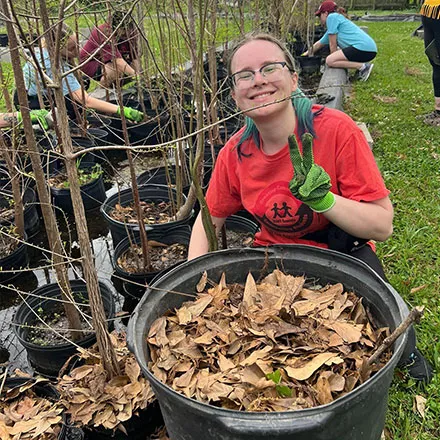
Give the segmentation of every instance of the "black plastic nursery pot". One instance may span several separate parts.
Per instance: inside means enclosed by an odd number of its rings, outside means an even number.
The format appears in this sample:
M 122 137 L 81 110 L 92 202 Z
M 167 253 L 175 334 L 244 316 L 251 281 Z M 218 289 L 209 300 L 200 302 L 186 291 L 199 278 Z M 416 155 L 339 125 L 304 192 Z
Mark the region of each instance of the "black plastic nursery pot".
M 0 36 L 0 47 L 7 47 L 9 43 L 8 35 L 4 33 L 1 33 Z
M 156 167 L 145 171 L 136 178 L 138 185 L 152 184 L 169 185 L 169 184 L 175 186 L 176 184 L 176 171 L 174 166 L 170 165 L 168 168 L 164 166 Z M 182 190 L 183 194 L 187 195 L 189 191 L 191 183 L 189 176 L 182 175 L 183 185 Z M 182 174 L 183 169 L 180 169 Z
M 99 208 L 106 198 L 106 193 L 102 173 L 99 176 L 88 183 L 81 186 L 81 197 L 86 211 L 90 211 Z M 73 213 L 73 209 L 70 188 L 58 188 L 51 186 L 50 189 L 54 205 L 61 209 L 66 213 Z M 84 169 L 89 169 L 95 165 L 93 164 L 84 164 Z M 95 166 L 99 166 L 97 163 Z
M 43 170 L 46 176 L 51 176 L 63 167 L 63 162 L 59 154 L 55 153 L 55 149 L 57 145 L 57 140 L 56 136 L 51 135 L 47 135 L 47 136 L 39 140 L 38 143 Z
M 150 383 L 160 404 L 168 434 L 172 440 L 197 439 L 208 438 L 214 440 L 260 439 L 285 440 L 380 440 L 387 408 L 388 391 L 393 375 L 393 371 L 402 353 L 407 337 L 405 333 L 396 341 L 390 361 L 376 374 L 357 388 L 331 403 L 313 408 L 294 411 L 263 413 L 234 411 L 216 407 L 185 397 L 158 380 L 149 369 L 150 354 L 145 341 L 150 327 L 154 321 L 168 311 L 181 306 L 188 298 L 173 292 L 194 292 L 202 274 L 206 269 L 209 279 L 218 280 L 225 271 L 228 283 L 244 282 L 250 270 L 257 279 L 268 262 L 267 272 L 279 267 L 289 274 L 306 276 L 317 280 L 321 284 L 342 282 L 346 290 L 351 290 L 363 298 L 380 326 L 388 326 L 392 332 L 405 317 L 408 310 L 397 292 L 365 264 L 359 260 L 337 252 L 309 246 L 291 245 L 266 248 L 224 250 L 202 256 L 181 265 L 167 273 L 154 283 L 154 289 L 148 289 L 130 319 L 128 329 L 128 343 Z
M 300 70 L 302 73 L 311 74 L 319 72 L 321 64 L 322 58 L 323 57 L 317 56 L 300 56 L 295 58 L 296 62 L 300 66 Z
M 14 279 L 20 274 L 19 270 L 27 266 L 28 262 L 27 245 L 25 244 L 27 237 L 23 241 L 19 243 L 16 249 L 10 254 L 5 257 L 0 258 L 0 283 L 8 282 Z M 14 272 L 15 269 L 18 272 Z
M 118 430 L 115 431 L 101 428 L 85 428 L 85 440 L 147 440 L 164 424 L 159 405 L 156 400 L 144 409 L 139 411 L 137 415 L 133 414 L 131 418 L 122 423 L 128 434 L 126 434 Z
M 81 150 L 91 148 L 96 146 L 94 141 L 90 137 L 76 136 L 71 136 L 72 142 L 74 150 Z M 88 152 L 83 154 L 79 158 L 80 162 L 90 163 L 94 163 L 97 155 L 93 152 Z
M 41 398 L 45 398 L 53 402 L 59 400 L 60 395 L 55 386 L 48 382 L 41 382 L 34 384 L 31 388 L 36 395 Z M 36 378 L 28 377 L 7 377 L 2 387 L 2 396 L 7 397 L 7 393 L 17 388 L 29 383 L 35 383 Z M 61 428 L 56 440 L 69 439 L 69 433 L 67 416 L 64 411 L 61 416 L 62 418 L 60 425 Z M 81 439 L 83 437 L 80 436 L 75 438 Z
M 59 285 L 56 283 L 51 283 L 38 288 L 32 292 L 33 296 L 29 296 L 26 301 L 19 306 L 13 318 L 13 331 L 20 342 L 26 350 L 29 362 L 38 373 L 51 377 L 56 377 L 64 364 L 69 357 L 76 353 L 76 346 L 67 342 L 55 345 L 39 345 L 29 340 L 30 336 L 30 326 L 34 325 L 40 322 L 36 314 L 50 313 L 56 306 L 60 304 L 61 294 Z M 107 319 L 113 318 L 115 313 L 115 306 L 111 288 L 105 283 L 100 281 L 99 286 Z M 70 280 L 72 292 L 76 301 L 83 304 L 88 297 L 87 288 L 86 283 L 81 280 Z M 75 343 L 83 348 L 91 347 L 96 341 L 96 335 L 93 333 Z M 113 329 L 113 322 L 110 320 L 109 329 Z M 90 310 L 87 314 L 90 316 Z
M 142 243 L 138 234 L 133 242 L 127 237 L 118 243 L 114 251 L 113 260 L 115 271 L 114 275 L 124 282 L 123 289 L 120 293 L 125 296 L 138 298 L 142 297 L 146 289 L 145 285 L 166 271 L 164 270 L 158 270 L 149 272 L 137 273 L 130 273 L 124 270 L 118 263 L 119 257 L 125 253 L 130 247 L 132 242 L 137 245 Z M 153 230 L 148 232 L 147 239 L 157 241 L 167 245 L 171 245 L 176 243 L 185 245 L 189 244 L 191 233 L 191 229 L 189 225 L 179 225 L 167 230 Z M 182 261 L 172 266 L 173 268 L 184 261 Z M 141 283 L 144 287 L 139 287 Z
M 123 207 L 127 206 L 133 203 L 132 188 L 127 188 L 108 197 L 101 206 L 101 212 L 109 227 L 113 241 L 115 247 L 120 241 L 129 236 L 133 239 L 139 234 L 139 227 L 137 223 L 126 223 L 113 219 L 110 214 L 117 204 Z M 170 197 L 176 202 L 177 195 L 175 190 L 164 185 L 143 185 L 139 187 L 139 195 L 141 201 L 148 202 L 159 203 L 163 201 L 170 201 Z M 151 223 L 145 225 L 147 231 L 152 229 L 164 231 L 176 226 L 183 224 L 188 224 L 194 213 L 191 213 L 189 217 L 179 220 L 173 220 L 167 223 Z M 183 196 L 183 202 L 187 197 Z
M 256 222 L 248 218 L 244 217 L 240 215 L 232 215 L 226 218 L 225 225 L 227 230 L 228 229 L 240 232 L 249 232 L 254 234 L 258 231 L 259 227 Z
M 25 231 L 28 237 L 33 237 L 39 229 L 39 224 L 40 224 L 38 211 L 37 210 L 37 199 L 35 191 L 32 188 L 28 187 L 25 190 L 22 198 L 24 207 L 24 221 Z M 12 195 L 5 197 L 5 195 L 0 194 L 0 207 L 7 207 L 12 197 Z M 2 219 L 0 222 L 0 226 L 10 226 L 15 224 L 15 219 L 13 214 L 10 218 L 6 219 Z
M 145 113 L 146 119 L 147 120 L 136 123 L 136 122 L 127 121 L 127 131 L 129 139 L 131 145 L 153 145 L 162 143 L 169 140 L 169 131 L 166 129 L 169 122 L 169 115 L 166 111 L 159 109 L 152 109 L 147 107 L 144 111 L 139 101 L 132 99 L 125 99 L 123 104 Z M 111 117 L 111 127 L 117 139 L 116 145 L 125 145 L 122 127 L 122 122 L 120 117 Z M 112 103 L 117 104 L 116 101 L 111 100 Z

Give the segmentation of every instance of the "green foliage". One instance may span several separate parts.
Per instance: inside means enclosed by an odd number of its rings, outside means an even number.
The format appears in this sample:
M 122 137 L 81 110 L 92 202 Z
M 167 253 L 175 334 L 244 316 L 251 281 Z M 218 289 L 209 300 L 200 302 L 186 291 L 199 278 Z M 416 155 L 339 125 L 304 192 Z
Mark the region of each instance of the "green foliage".
M 439 150 L 440 128 L 425 125 L 421 116 L 433 110 L 434 102 L 430 65 L 424 53 L 423 40 L 410 36 L 419 24 L 412 22 L 364 23 L 378 45 L 378 55 L 374 62 L 375 66 L 369 81 L 355 83 L 353 91 L 345 109 L 355 120 L 365 122 L 374 140 L 374 153 L 386 182 L 395 209 L 394 232 L 390 239 L 378 245 L 378 254 L 383 262 L 386 274 L 394 288 L 398 291 L 411 307 L 417 305 L 425 305 L 425 316 L 416 328 L 419 348 L 439 372 L 440 365 L 440 312 L 438 302 L 440 263 L 440 207 L 438 201 L 440 193 L 440 154 Z M 398 372 L 391 389 L 387 419 L 386 439 L 399 440 L 432 440 L 440 438 L 440 381 L 436 375 L 433 382 L 424 388 L 408 378 L 405 372 Z M 419 394 L 427 399 L 425 418 L 414 410 L 414 397 Z
M 0 86 L 6 86 L 7 90 L 8 90 L 12 100 L 13 93 L 15 88 L 15 84 L 14 79 L 11 63 L 5 62 L 1 62 L 2 72 L 3 70 L 4 83 Z M 0 93 L 0 112 L 6 112 L 6 105 L 3 93 Z
M 78 175 L 79 185 L 82 186 L 98 178 L 102 175 L 103 171 L 100 165 L 96 164 L 91 168 L 79 168 L 80 160 L 77 163 L 77 169 Z M 70 184 L 67 180 L 63 182 L 62 187 L 66 189 L 70 188 Z
M 289 398 L 292 397 L 292 391 L 289 387 L 285 385 L 281 385 L 282 376 L 281 375 L 281 371 L 279 370 L 275 370 L 274 372 L 266 374 L 266 379 L 271 380 L 276 384 L 276 390 L 279 396 L 281 397 L 285 397 Z

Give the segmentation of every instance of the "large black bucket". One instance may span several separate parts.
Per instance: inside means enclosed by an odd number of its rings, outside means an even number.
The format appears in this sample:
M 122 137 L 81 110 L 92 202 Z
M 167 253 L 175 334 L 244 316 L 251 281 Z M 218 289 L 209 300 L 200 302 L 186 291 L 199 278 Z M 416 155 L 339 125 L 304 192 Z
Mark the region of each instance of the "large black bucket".
M 154 289 L 148 289 L 130 319 L 128 330 L 128 343 L 150 383 L 160 404 L 169 436 L 173 440 L 208 438 L 212 440 L 266 439 L 279 440 L 379 440 L 383 429 L 389 388 L 393 375 L 393 371 L 402 353 L 407 338 L 406 334 L 401 336 L 394 345 L 394 352 L 389 362 L 371 378 L 351 392 L 329 404 L 303 410 L 267 413 L 234 411 L 208 405 L 183 396 L 158 380 L 148 369 L 150 358 L 148 348 L 145 341 L 150 327 L 156 318 L 164 315 L 166 311 L 180 306 L 189 298 L 174 292 L 193 293 L 202 273 L 206 270 L 209 279 L 219 280 L 222 272 L 226 272 L 227 283 L 244 282 L 250 270 L 257 279 L 268 262 L 268 272 L 279 266 L 287 273 L 318 279 L 321 284 L 342 282 L 346 290 L 352 290 L 364 299 L 364 304 L 368 305 L 379 324 L 394 330 L 409 311 L 400 296 L 372 270 L 359 260 L 337 252 L 309 246 L 288 245 L 262 249 L 237 249 L 225 250 L 205 255 L 181 265 L 161 277 L 154 285 Z

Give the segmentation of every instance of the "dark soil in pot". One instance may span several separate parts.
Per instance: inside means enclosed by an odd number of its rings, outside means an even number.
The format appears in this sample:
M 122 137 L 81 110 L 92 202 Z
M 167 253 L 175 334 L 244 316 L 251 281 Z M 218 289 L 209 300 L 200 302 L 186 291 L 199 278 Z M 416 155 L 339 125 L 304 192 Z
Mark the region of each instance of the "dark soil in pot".
M 51 330 L 44 331 L 45 327 L 37 317 L 53 318 L 59 331 L 64 320 L 59 318 L 64 311 L 59 307 L 61 295 L 59 285 L 55 282 L 38 288 L 32 292 L 33 296 L 27 298 L 26 303 L 22 303 L 17 310 L 13 318 L 13 330 L 19 341 L 26 349 L 29 361 L 35 370 L 44 375 L 55 378 L 67 359 L 76 352 L 76 346 L 56 336 L 50 336 Z M 80 280 L 72 280 L 70 282 L 73 295 L 77 304 L 81 304 L 91 321 L 86 284 Z M 114 317 L 115 306 L 112 291 L 107 284 L 99 281 L 99 286 L 107 319 Z M 85 348 L 90 346 L 97 340 L 93 330 L 75 344 Z M 109 329 L 113 327 L 113 321 L 109 321 Z M 32 327 L 41 327 L 42 330 L 35 329 Z
M 232 215 L 226 219 L 225 223 L 226 237 L 226 241 L 223 235 L 223 228 L 221 231 L 219 237 L 219 248 L 223 249 L 230 248 L 235 248 L 252 247 L 254 236 L 258 229 L 258 225 L 254 222 L 246 218 L 235 215 Z
M 115 274 L 119 280 L 124 280 L 123 290 L 119 292 L 125 296 L 140 298 L 143 294 L 145 290 L 145 284 L 150 282 L 164 271 L 176 266 L 186 260 L 191 231 L 189 225 L 180 225 L 166 231 L 152 231 L 148 232 L 150 263 L 150 267 L 146 269 L 143 268 L 142 252 L 140 245 L 141 241 L 138 235 L 132 243 L 128 238 L 121 241 L 115 249 L 113 259 L 115 270 Z
M 168 245 L 159 241 L 152 240 L 148 240 L 150 260 L 150 267 L 147 268 L 148 272 L 155 272 L 163 270 L 170 265 L 174 265 L 179 262 L 184 261 L 187 257 L 187 246 L 177 243 L 175 243 Z M 142 262 L 142 250 L 140 245 L 132 245 L 127 251 L 118 258 L 117 265 L 125 272 L 132 274 L 138 274 L 146 272 Z
M 157 203 L 141 201 L 140 204 L 143 217 L 146 223 L 163 224 L 169 223 L 174 218 L 172 210 L 172 203 L 168 201 L 161 201 Z M 137 218 L 134 203 L 123 207 L 118 204 L 110 214 L 114 220 L 124 223 L 128 223 L 137 224 Z
M 0 237 L 0 259 L 4 259 L 5 258 L 14 252 L 19 246 L 20 242 L 11 237 L 7 236 L 8 235 L 1 234 Z

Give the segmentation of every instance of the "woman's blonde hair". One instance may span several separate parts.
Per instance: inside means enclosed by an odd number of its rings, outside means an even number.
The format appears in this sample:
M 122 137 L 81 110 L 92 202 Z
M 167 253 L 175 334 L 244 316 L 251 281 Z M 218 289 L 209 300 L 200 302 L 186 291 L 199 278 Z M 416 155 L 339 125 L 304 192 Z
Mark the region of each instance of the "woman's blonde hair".
M 66 24 L 62 23 L 60 35 L 60 49 L 61 49 L 65 48 L 69 39 L 74 33 L 72 29 Z M 48 32 L 49 33 L 50 33 L 53 39 L 55 39 L 57 35 L 58 26 L 55 24 L 53 25 L 52 25 Z M 47 34 L 42 40 L 42 45 L 43 47 L 47 47 L 47 40 L 46 42 Z

